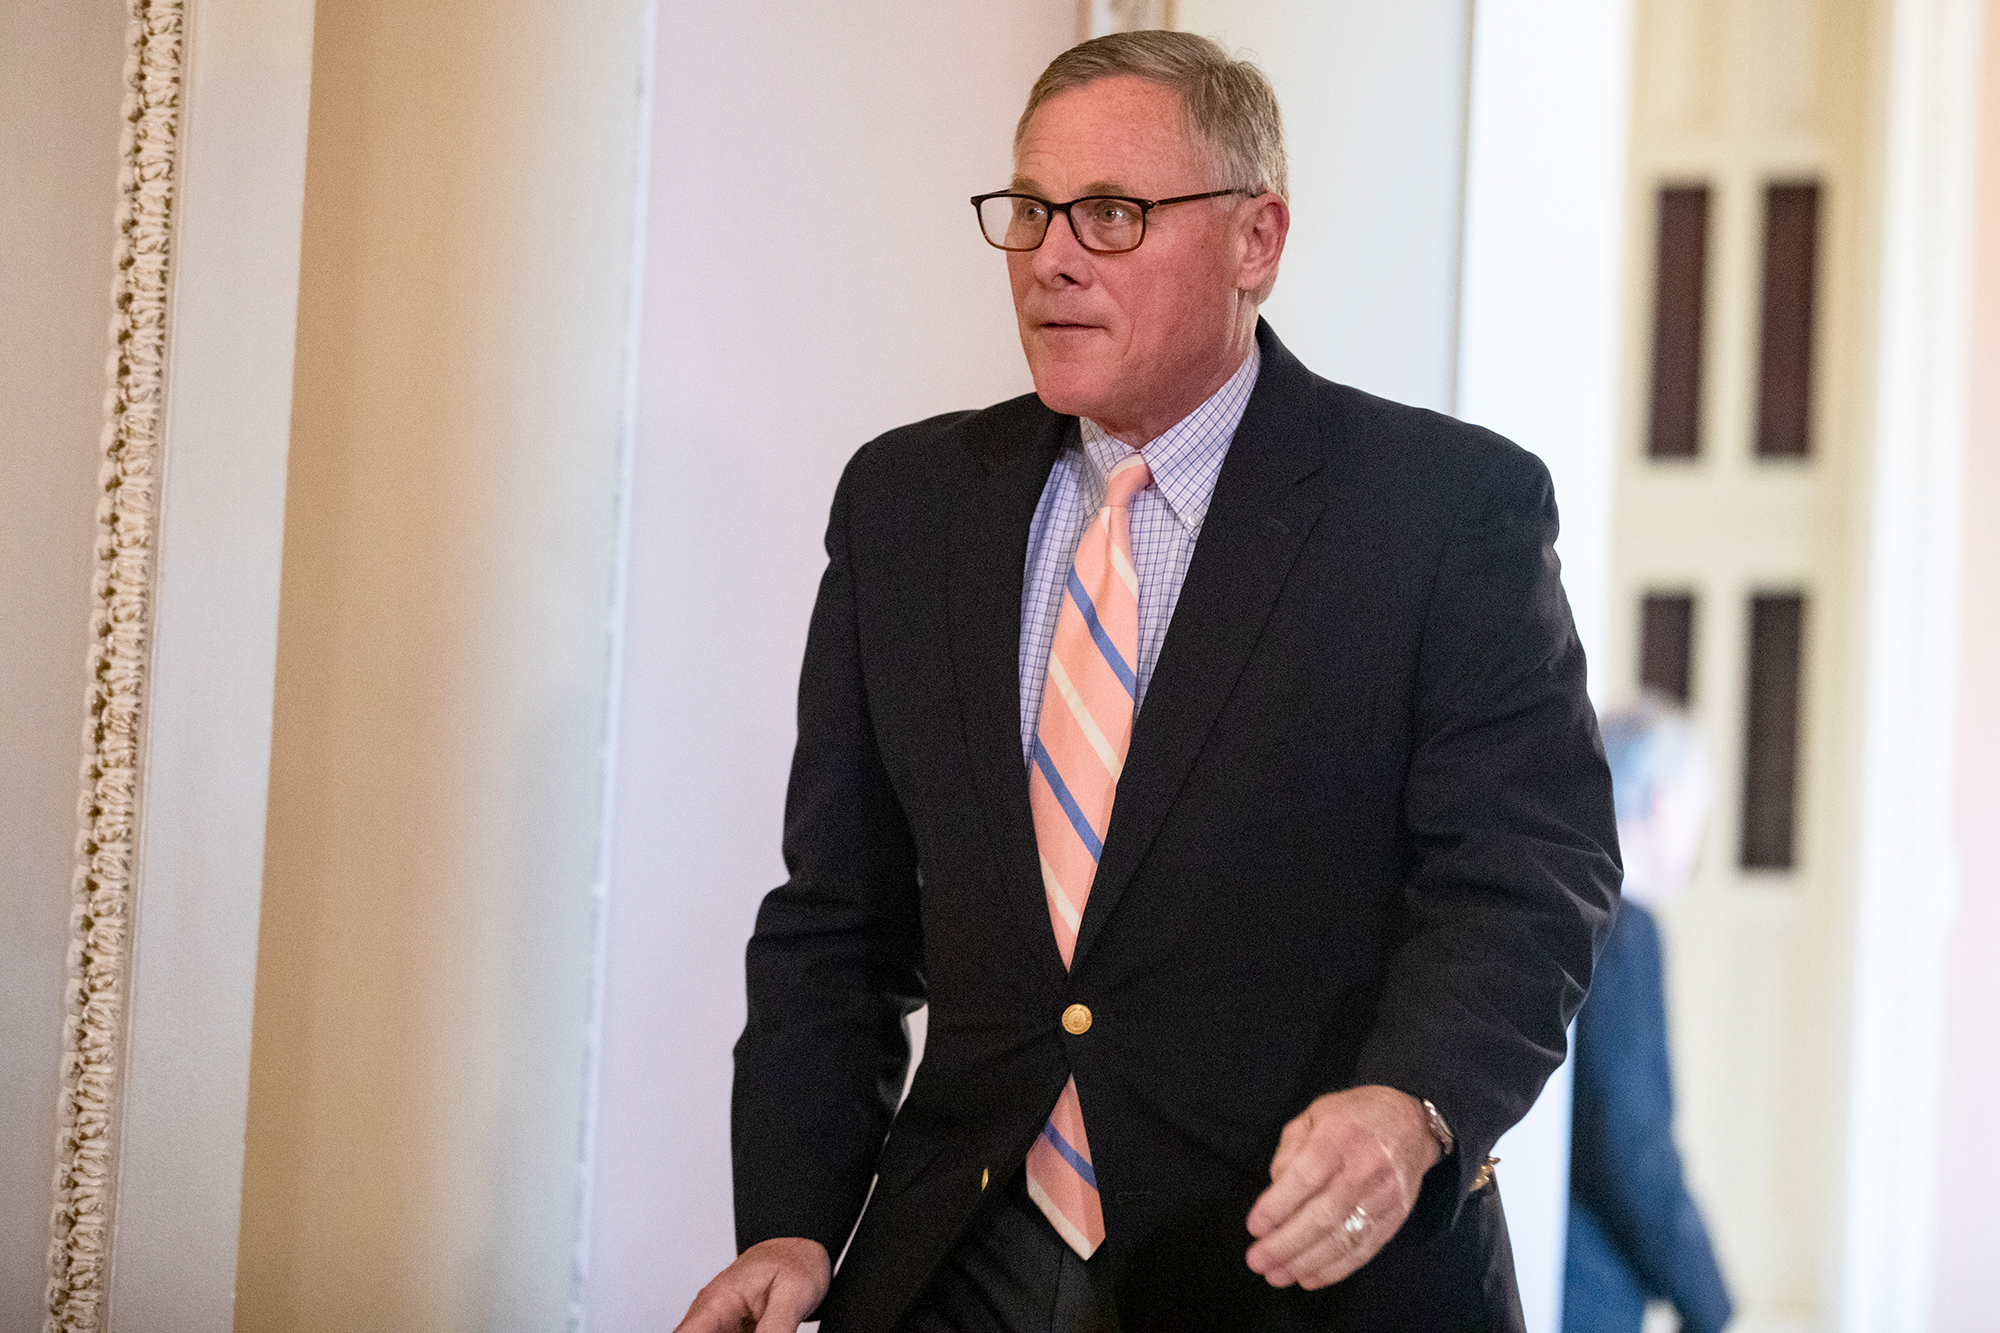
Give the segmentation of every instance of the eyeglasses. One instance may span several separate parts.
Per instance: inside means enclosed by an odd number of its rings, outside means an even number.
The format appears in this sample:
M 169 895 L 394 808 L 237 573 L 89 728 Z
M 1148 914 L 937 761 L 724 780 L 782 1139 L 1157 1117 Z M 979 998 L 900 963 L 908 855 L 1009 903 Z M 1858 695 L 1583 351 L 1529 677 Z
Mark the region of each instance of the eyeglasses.
M 1249 189 L 1233 188 L 1155 200 L 1110 196 L 1087 196 L 1059 204 L 1023 193 L 998 192 L 971 197 L 985 241 L 997 248 L 1012 252 L 1034 251 L 1042 245 L 1054 214 L 1065 214 L 1080 246 L 1095 254 L 1121 254 L 1137 249 L 1145 238 L 1148 214 L 1156 208 L 1236 194 L 1252 195 Z

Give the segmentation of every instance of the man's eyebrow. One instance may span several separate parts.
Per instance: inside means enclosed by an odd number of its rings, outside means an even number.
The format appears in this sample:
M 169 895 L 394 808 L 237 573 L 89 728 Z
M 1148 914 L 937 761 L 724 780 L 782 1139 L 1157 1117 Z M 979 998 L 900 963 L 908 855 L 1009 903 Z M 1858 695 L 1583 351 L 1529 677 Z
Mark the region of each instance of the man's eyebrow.
M 1080 198 L 1104 195 L 1119 197 L 1137 197 L 1118 182 L 1099 180 L 1085 185 L 1075 197 Z M 1009 186 L 1010 191 L 1033 194 L 1039 197 L 1047 197 L 1044 187 L 1031 178 L 1015 175 Z

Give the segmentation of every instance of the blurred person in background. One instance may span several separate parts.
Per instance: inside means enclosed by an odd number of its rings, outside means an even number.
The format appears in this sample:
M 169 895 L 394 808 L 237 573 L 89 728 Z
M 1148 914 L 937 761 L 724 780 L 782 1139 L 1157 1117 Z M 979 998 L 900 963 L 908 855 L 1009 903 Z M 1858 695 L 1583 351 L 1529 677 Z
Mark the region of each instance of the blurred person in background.
M 1699 734 L 1686 715 L 1656 695 L 1646 695 L 1602 720 L 1602 735 L 1613 778 L 1617 823 L 1624 867 L 1623 902 L 1577 1022 L 1570 1214 L 1564 1305 L 1564 1333 L 1638 1333 L 1650 1298 L 1672 1303 L 1687 1333 L 1710 1333 L 1728 1324 L 1733 1309 L 1699 1210 L 1687 1189 L 1672 1134 L 1672 1097 L 1660 933 L 1652 912 L 1680 895 L 1693 866 L 1712 793 L 1707 758 Z

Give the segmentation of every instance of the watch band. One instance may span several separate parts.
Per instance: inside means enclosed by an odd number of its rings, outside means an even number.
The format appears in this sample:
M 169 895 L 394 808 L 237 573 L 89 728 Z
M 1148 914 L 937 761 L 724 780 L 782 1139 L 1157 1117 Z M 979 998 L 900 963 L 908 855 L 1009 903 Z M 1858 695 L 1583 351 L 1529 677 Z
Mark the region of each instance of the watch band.
M 1434 1104 L 1428 1099 L 1419 1099 L 1425 1118 L 1426 1128 L 1441 1147 L 1441 1157 L 1449 1157 L 1454 1149 L 1455 1139 L 1448 1125 Z

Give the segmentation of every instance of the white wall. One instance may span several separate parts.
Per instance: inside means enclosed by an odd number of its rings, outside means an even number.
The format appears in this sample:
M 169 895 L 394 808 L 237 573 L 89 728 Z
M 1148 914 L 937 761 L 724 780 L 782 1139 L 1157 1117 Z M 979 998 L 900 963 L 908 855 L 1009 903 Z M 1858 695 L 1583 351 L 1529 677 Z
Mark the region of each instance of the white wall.
M 1499 431 L 1539 454 L 1552 472 L 1562 516 L 1563 577 L 1581 640 L 1593 664 L 1592 695 L 1601 698 L 1608 631 L 1614 443 L 1616 439 L 1626 164 L 1632 52 L 1630 0 L 1481 0 L 1475 36 L 1468 159 L 1459 415 Z
M 0 582 L 0 924 L 0 1193 L 0 1329 L 38 1327 L 46 1284 L 71 875 L 74 862 L 90 618 L 92 551 L 109 323 L 122 85 L 124 6 L 115 0 L 53 5 L 34 0 L 0 0 Z
M 1181 0 L 1173 7 L 1176 28 L 1209 36 L 1257 61 L 1273 83 L 1285 118 L 1294 221 L 1279 279 L 1264 312 L 1291 350 L 1319 374 L 1393 399 L 1449 411 L 1455 401 L 1469 0 L 1333 0 L 1307 5 L 1275 0 Z

